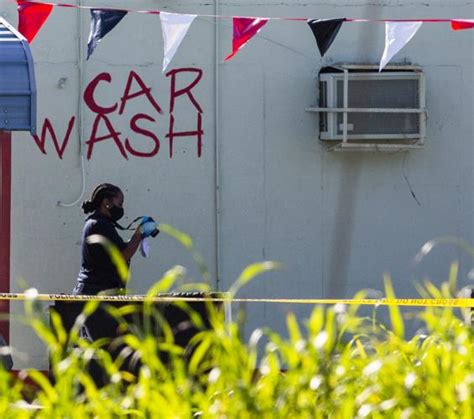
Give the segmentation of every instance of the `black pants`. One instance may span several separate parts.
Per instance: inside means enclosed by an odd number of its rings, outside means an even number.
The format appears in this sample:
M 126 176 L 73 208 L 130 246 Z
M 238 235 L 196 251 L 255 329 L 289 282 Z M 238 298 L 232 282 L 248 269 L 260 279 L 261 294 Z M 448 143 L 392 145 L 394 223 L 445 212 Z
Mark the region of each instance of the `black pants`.
M 116 337 L 117 322 L 115 320 L 106 310 L 105 304 L 100 304 L 98 308 L 88 317 L 82 330 L 81 331 L 81 336 L 92 342 L 102 338 L 108 338 L 112 339 Z M 104 291 L 102 288 L 82 283 L 78 283 L 73 291 L 73 295 L 97 295 L 99 292 Z

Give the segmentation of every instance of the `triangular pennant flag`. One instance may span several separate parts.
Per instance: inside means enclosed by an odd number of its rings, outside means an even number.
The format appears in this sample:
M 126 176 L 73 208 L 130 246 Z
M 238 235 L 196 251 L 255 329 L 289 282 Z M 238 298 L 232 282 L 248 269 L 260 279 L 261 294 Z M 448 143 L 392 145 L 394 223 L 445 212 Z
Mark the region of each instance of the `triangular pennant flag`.
M 413 37 L 419 29 L 423 22 L 385 22 L 385 48 L 379 66 L 379 73 L 387 64 Z
M 260 18 L 249 18 L 233 17 L 233 33 L 232 52 L 224 59 L 227 61 L 234 57 L 241 48 L 254 36 L 255 36 L 268 21 L 268 19 Z
M 177 14 L 164 12 L 160 11 L 160 18 L 162 27 L 164 46 L 163 73 L 171 61 L 185 36 L 191 24 L 197 15 L 183 14 Z
M 454 19 L 456 20 L 451 20 L 451 28 L 454 30 L 474 29 L 474 19 Z
M 325 54 L 332 44 L 340 29 L 343 23 L 347 19 L 343 18 L 338 18 L 334 19 L 311 19 L 307 21 L 315 37 L 321 56 L 321 58 Z
M 48 18 L 53 8 L 53 4 L 44 4 L 18 0 L 18 12 L 19 16 L 18 23 L 18 31 L 27 39 L 28 43 L 31 43 L 41 28 Z
M 127 11 L 115 10 L 111 10 L 91 9 L 91 27 L 88 42 L 87 60 L 91 56 L 100 40 L 112 30 L 123 18 L 127 13 Z

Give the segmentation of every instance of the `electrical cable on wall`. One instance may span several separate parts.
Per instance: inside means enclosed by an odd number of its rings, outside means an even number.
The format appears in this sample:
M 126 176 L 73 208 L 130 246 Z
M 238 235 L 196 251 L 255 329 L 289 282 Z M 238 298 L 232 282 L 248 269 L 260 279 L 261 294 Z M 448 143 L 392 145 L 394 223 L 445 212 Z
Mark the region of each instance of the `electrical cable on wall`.
M 72 207 L 76 205 L 81 202 L 82 202 L 85 192 L 86 179 L 85 168 L 85 158 L 80 149 L 81 167 L 81 174 L 82 186 L 80 194 L 78 198 L 72 202 L 70 203 L 62 203 L 64 202 L 58 200 L 57 205 L 65 208 Z M 82 149 L 82 146 L 79 147 Z
M 409 180 L 407 175 L 405 166 L 406 162 L 407 156 L 405 156 L 403 162 L 403 175 L 411 194 L 413 198 L 420 207 L 421 205 L 421 204 L 416 195 Z
M 83 135 L 83 128 L 84 124 L 81 99 L 79 94 L 77 104 L 79 124 L 78 130 L 79 142 L 79 154 L 81 161 L 81 183 L 82 181 L 81 191 L 77 199 L 70 203 L 64 203 L 58 200 L 57 205 L 66 208 L 72 207 L 82 202 L 85 193 L 86 185 L 86 178 L 85 159 L 82 141 Z M 82 90 L 84 83 L 83 58 L 82 37 L 83 20 L 82 13 L 78 13 L 77 19 L 78 29 L 78 73 L 80 89 Z M 81 7 L 82 0 L 78 0 L 78 7 Z

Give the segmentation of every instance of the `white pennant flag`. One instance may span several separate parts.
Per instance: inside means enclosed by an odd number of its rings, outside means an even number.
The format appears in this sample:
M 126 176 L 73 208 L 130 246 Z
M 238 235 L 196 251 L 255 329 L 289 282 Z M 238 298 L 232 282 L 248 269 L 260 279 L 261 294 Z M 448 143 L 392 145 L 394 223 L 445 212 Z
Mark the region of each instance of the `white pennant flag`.
M 185 36 L 191 24 L 197 15 L 168 13 L 160 11 L 160 15 L 164 44 L 164 48 L 163 73 L 171 61 Z
M 421 26 L 423 22 L 385 22 L 385 48 L 379 66 L 379 73 L 387 64 L 413 37 Z

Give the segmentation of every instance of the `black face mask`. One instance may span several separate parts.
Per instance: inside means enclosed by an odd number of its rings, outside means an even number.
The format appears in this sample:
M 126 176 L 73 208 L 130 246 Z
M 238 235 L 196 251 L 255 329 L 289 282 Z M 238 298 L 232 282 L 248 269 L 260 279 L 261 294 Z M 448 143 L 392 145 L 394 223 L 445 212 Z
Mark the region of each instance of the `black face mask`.
M 113 205 L 109 210 L 111 217 L 111 219 L 115 222 L 119 220 L 123 217 L 124 213 L 124 209 L 120 207 Z

